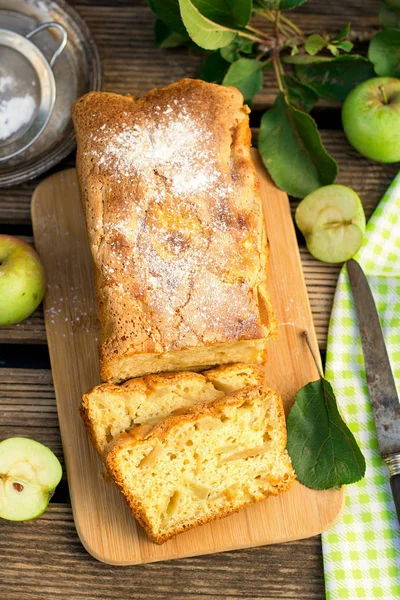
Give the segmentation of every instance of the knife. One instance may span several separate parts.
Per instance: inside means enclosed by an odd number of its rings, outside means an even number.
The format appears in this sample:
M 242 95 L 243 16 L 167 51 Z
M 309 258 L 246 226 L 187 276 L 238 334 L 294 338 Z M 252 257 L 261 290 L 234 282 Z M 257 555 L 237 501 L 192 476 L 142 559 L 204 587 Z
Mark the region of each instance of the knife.
M 381 456 L 387 462 L 389 469 L 391 487 L 399 522 L 400 524 L 400 404 L 378 314 L 372 293 L 365 275 L 361 267 L 355 260 L 351 259 L 346 263 L 358 320 L 364 358 L 366 376 Z

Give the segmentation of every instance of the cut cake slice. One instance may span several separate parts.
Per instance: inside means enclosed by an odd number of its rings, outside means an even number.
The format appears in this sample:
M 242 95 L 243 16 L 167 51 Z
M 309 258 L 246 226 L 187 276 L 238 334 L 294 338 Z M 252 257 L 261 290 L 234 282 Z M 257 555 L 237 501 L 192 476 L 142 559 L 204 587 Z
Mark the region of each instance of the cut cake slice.
M 113 479 L 126 499 L 136 519 L 141 523 L 150 539 L 162 543 L 177 534 L 193 527 L 228 515 L 250 504 L 289 489 L 295 477 L 291 462 L 286 450 L 286 430 L 284 412 L 280 396 L 274 391 L 254 386 L 178 412 L 152 425 L 144 425 L 122 434 L 111 443 L 105 455 L 105 463 Z
M 239 390 L 249 386 L 262 385 L 264 377 L 263 369 L 260 365 L 240 364 L 226 365 L 202 373 L 188 372 L 157 374 L 129 380 L 122 385 L 106 384 L 99 385 L 84 394 L 80 411 L 91 439 L 97 451 L 101 454 L 106 446 L 117 435 L 137 425 L 150 423 L 166 416 L 177 409 L 187 407 L 200 402 L 210 401 L 223 396 L 227 393 Z

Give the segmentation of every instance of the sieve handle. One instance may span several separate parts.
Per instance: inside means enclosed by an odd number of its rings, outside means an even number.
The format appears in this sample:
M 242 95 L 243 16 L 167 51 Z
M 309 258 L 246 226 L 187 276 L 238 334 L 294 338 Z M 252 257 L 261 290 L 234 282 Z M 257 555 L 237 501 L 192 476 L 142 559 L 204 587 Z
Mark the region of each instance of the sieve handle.
M 56 28 L 60 31 L 61 35 L 61 39 L 60 43 L 58 47 L 49 61 L 50 66 L 53 67 L 56 61 L 60 55 L 63 51 L 67 43 L 68 38 L 66 29 L 60 24 L 56 22 L 49 22 L 41 25 L 36 28 L 27 34 L 26 37 L 28 40 L 39 32 L 47 28 Z

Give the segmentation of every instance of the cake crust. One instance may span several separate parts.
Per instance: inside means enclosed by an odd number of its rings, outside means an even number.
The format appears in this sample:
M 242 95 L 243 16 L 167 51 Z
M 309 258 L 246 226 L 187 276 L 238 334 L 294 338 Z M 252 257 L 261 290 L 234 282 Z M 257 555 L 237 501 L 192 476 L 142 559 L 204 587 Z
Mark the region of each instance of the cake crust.
M 200 373 L 183 371 L 162 373 L 131 379 L 122 384 L 104 383 L 94 387 L 83 395 L 80 412 L 93 445 L 101 456 L 107 444 L 119 434 L 150 420 L 160 419 L 162 415 L 169 414 L 179 407 L 194 404 L 254 385 L 263 385 L 264 373 L 261 365 L 240 364 L 226 365 Z
M 102 328 L 99 344 L 102 381 L 117 382 L 145 374 L 186 369 L 204 369 L 218 364 L 238 362 L 263 362 L 266 357 L 266 339 L 275 333 L 276 321 L 266 288 L 268 249 L 257 176 L 250 155 L 251 135 L 248 120 L 248 110 L 238 89 L 185 79 L 160 90 L 153 90 L 141 99 L 109 93 L 91 92 L 75 102 L 72 112 L 77 138 L 77 171 L 90 245 L 93 258 L 99 315 Z

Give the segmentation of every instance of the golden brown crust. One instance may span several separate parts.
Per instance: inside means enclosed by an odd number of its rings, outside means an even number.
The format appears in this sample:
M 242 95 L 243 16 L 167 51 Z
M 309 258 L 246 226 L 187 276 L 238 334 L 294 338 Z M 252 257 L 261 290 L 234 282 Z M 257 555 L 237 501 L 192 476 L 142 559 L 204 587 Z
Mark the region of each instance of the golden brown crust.
M 270 402 L 272 398 L 276 405 L 279 413 L 279 421 L 278 430 L 281 443 L 281 451 L 286 447 L 286 430 L 284 410 L 281 396 L 276 392 L 269 388 L 258 386 L 254 386 L 228 394 L 211 402 L 206 402 L 197 404 L 191 407 L 179 409 L 175 411 L 170 415 L 152 425 L 144 425 L 133 428 L 127 433 L 122 433 L 115 441 L 110 444 L 108 450 L 112 449 L 114 443 L 118 445 L 133 439 L 140 441 L 157 438 L 161 440 L 165 438 L 167 434 L 172 428 L 180 423 L 196 421 L 200 415 L 216 416 L 225 406 L 232 406 L 237 408 L 246 403 L 250 403 L 254 402 L 258 399 L 264 397 L 266 402 Z
M 94 262 L 98 306 L 102 330 L 100 342 L 101 375 L 104 381 L 116 381 L 158 370 L 155 366 L 157 355 L 199 348 L 210 348 L 209 359 L 203 358 L 199 366 L 219 363 L 212 359 L 214 347 L 242 340 L 265 339 L 275 331 L 276 325 L 266 288 L 268 250 L 256 172 L 250 156 L 250 133 L 247 110 L 237 89 L 186 79 L 159 90 L 153 90 L 141 99 L 109 93 L 91 92 L 77 101 L 72 111 L 77 137 L 77 170 L 90 244 Z M 130 366 L 122 367 L 123 358 L 149 354 L 150 364 L 129 375 Z M 264 359 L 260 352 L 256 360 Z
M 153 425 L 144 425 L 135 428 L 128 433 L 123 433 L 109 445 L 104 453 L 105 464 L 112 478 L 122 493 L 135 517 L 144 528 L 148 537 L 156 543 L 161 544 L 178 534 L 191 528 L 223 518 L 240 510 L 271 495 L 277 495 L 289 489 L 296 478 L 288 457 L 289 468 L 284 478 L 270 483 L 275 485 L 263 493 L 262 497 L 244 503 L 239 507 L 234 508 L 229 505 L 218 513 L 180 526 L 162 535 L 155 534 L 147 517 L 145 509 L 141 504 L 127 489 L 124 481 L 120 474 L 118 459 L 118 452 L 126 445 L 131 445 L 133 439 L 137 442 L 154 439 L 164 440 L 171 429 L 182 423 L 189 422 L 196 422 L 200 416 L 218 416 L 225 407 L 230 406 L 238 408 L 245 404 L 255 402 L 261 398 L 265 398 L 266 403 L 274 401 L 279 415 L 279 422 L 276 432 L 280 443 L 280 451 L 287 456 L 286 448 L 286 429 L 283 405 L 280 395 L 276 392 L 270 389 L 255 386 L 225 396 L 210 402 L 202 403 L 185 410 L 180 410 Z
M 124 395 L 128 390 L 132 392 L 142 392 L 143 395 L 148 395 L 154 388 L 169 383 L 173 385 L 181 381 L 197 380 L 201 383 L 205 381 L 205 377 L 201 374 L 192 372 L 167 372 L 138 378 L 131 379 L 119 385 L 110 383 L 101 384 L 92 388 L 82 396 L 82 403 L 79 410 L 89 436 L 97 452 L 101 455 L 104 450 L 99 445 L 95 429 L 93 416 L 90 403 L 91 397 L 93 393 L 102 394 L 106 398 L 108 394 L 117 395 Z
M 216 389 L 215 382 L 225 378 L 232 378 L 242 371 L 247 374 L 252 381 L 252 385 L 262 385 L 264 378 L 264 371 L 262 366 L 258 365 L 252 365 L 241 363 L 236 363 L 231 365 L 225 365 L 199 373 L 183 371 L 181 372 L 167 372 L 131 379 L 121 384 L 104 383 L 93 387 L 82 396 L 82 403 L 79 410 L 89 436 L 96 450 L 101 456 L 104 449 L 100 446 L 96 433 L 96 420 L 91 405 L 91 399 L 94 394 L 103 396 L 106 401 L 108 395 L 125 395 L 127 391 L 132 392 L 140 392 L 145 397 L 150 395 L 152 391 L 168 384 L 173 386 L 181 382 L 197 382 L 201 385 L 207 381 L 211 382 Z

